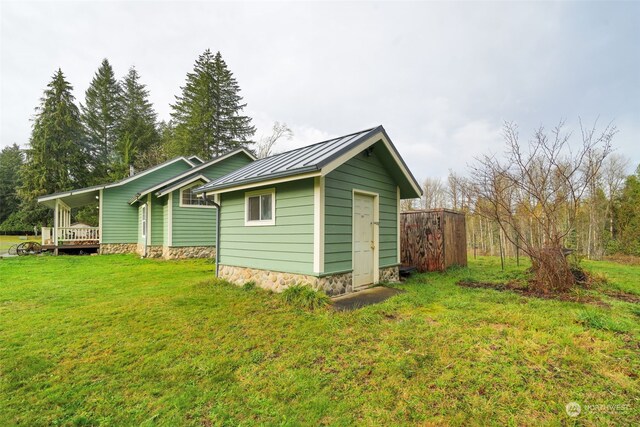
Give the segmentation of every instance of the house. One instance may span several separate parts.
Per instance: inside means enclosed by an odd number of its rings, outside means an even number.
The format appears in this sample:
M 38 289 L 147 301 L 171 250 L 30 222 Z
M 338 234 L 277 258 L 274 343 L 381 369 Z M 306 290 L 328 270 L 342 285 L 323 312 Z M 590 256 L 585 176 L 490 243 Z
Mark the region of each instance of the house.
M 81 247 L 85 249 L 93 247 L 102 254 L 125 253 L 137 253 L 143 256 L 171 258 L 194 257 L 211 257 L 215 254 L 216 214 L 213 197 L 196 197 L 192 190 L 255 160 L 254 156 L 242 148 L 205 162 L 196 156 L 175 158 L 117 182 L 48 195 L 40 197 L 37 201 L 54 209 L 54 227 L 44 227 L 42 231 L 43 246 L 56 251 Z M 93 204 L 97 201 L 99 222 L 98 227 L 71 227 L 71 209 Z
M 397 151 L 383 127 L 381 126 L 258 160 L 200 187 L 193 192 L 217 197 L 220 204 L 219 276 L 237 284 L 253 281 L 261 287 L 279 291 L 297 283 L 308 284 L 331 295 L 348 293 L 381 282 L 398 280 L 400 260 L 400 199 L 421 197 L 420 187 Z

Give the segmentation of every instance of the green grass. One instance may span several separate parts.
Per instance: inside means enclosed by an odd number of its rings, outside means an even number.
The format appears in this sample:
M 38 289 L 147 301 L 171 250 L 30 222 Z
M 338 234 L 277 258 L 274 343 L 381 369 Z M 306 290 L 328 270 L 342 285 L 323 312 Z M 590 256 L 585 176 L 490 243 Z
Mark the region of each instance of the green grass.
M 308 286 L 302 284 L 298 284 L 289 287 L 289 288 L 282 292 L 282 299 L 293 306 L 301 309 L 312 310 L 311 311 L 325 307 L 330 304 L 331 300 L 324 292 L 315 291 Z
M 639 352 L 640 322 L 636 304 L 613 299 L 592 289 L 608 306 L 524 297 L 512 292 L 456 287 L 457 280 L 505 281 L 522 276 L 524 267 L 515 268 L 511 263 L 503 274 L 496 259 L 482 258 L 452 272 L 419 275 L 399 287 L 406 291 L 382 303 L 351 312 L 297 310 L 279 296 L 248 286 L 244 289 L 213 280 L 214 265 L 206 261 L 161 261 L 114 255 L 86 257 L 26 257 L 0 260 L 0 425 L 354 425 L 471 425 L 624 425 L 640 422 Z M 639 294 L 640 267 L 590 262 L 586 267 L 609 274 L 609 286 Z M 583 412 L 575 419 L 566 416 L 564 406 L 573 400 L 583 405 Z

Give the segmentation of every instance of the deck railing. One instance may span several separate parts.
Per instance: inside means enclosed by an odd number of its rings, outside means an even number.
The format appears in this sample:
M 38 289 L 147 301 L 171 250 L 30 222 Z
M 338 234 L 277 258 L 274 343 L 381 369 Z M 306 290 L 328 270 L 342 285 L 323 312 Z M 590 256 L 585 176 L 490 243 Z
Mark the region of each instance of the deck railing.
M 99 227 L 58 227 L 57 230 L 57 238 L 59 242 L 77 242 L 94 241 L 99 241 Z
M 100 238 L 99 233 L 99 227 L 59 227 L 55 229 L 52 227 L 42 227 L 42 245 L 53 245 L 55 237 L 56 235 L 57 237 L 58 244 L 67 244 L 77 242 L 79 243 L 92 242 L 98 243 Z

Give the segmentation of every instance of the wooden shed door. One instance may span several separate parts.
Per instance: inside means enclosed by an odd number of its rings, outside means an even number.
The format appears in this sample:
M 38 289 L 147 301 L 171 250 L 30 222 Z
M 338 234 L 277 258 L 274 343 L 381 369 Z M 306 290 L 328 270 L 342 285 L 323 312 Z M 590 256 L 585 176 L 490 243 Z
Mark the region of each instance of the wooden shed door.
M 354 288 L 368 285 L 373 283 L 374 277 L 374 197 L 366 195 L 355 193 L 354 198 L 353 226 L 354 228 L 353 239 L 353 284 Z

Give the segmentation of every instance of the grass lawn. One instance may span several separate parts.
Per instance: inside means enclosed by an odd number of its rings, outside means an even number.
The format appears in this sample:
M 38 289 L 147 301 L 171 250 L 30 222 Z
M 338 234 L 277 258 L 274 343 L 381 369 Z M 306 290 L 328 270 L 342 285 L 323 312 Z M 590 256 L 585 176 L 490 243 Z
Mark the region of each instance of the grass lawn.
M 114 255 L 75 257 L 25 257 L 0 260 L 0 425 L 320 425 L 404 425 L 408 424 L 489 425 L 637 425 L 640 421 L 640 310 L 637 304 L 612 298 L 597 290 L 588 291 L 607 304 L 588 304 L 526 297 L 510 292 L 460 287 L 454 284 L 461 279 L 504 281 L 521 275 L 521 269 L 511 266 L 502 274 L 497 259 L 481 258 L 462 270 L 419 275 L 399 287 L 407 291 L 383 303 L 352 312 L 300 311 L 286 304 L 281 297 L 259 290 L 247 290 L 211 280 L 215 266 L 206 260 L 162 261 Z M 610 288 L 640 295 L 640 267 L 590 262 L 587 267 L 610 275 Z M 574 401 L 582 405 L 582 413 L 573 419 L 565 413 L 565 404 Z

